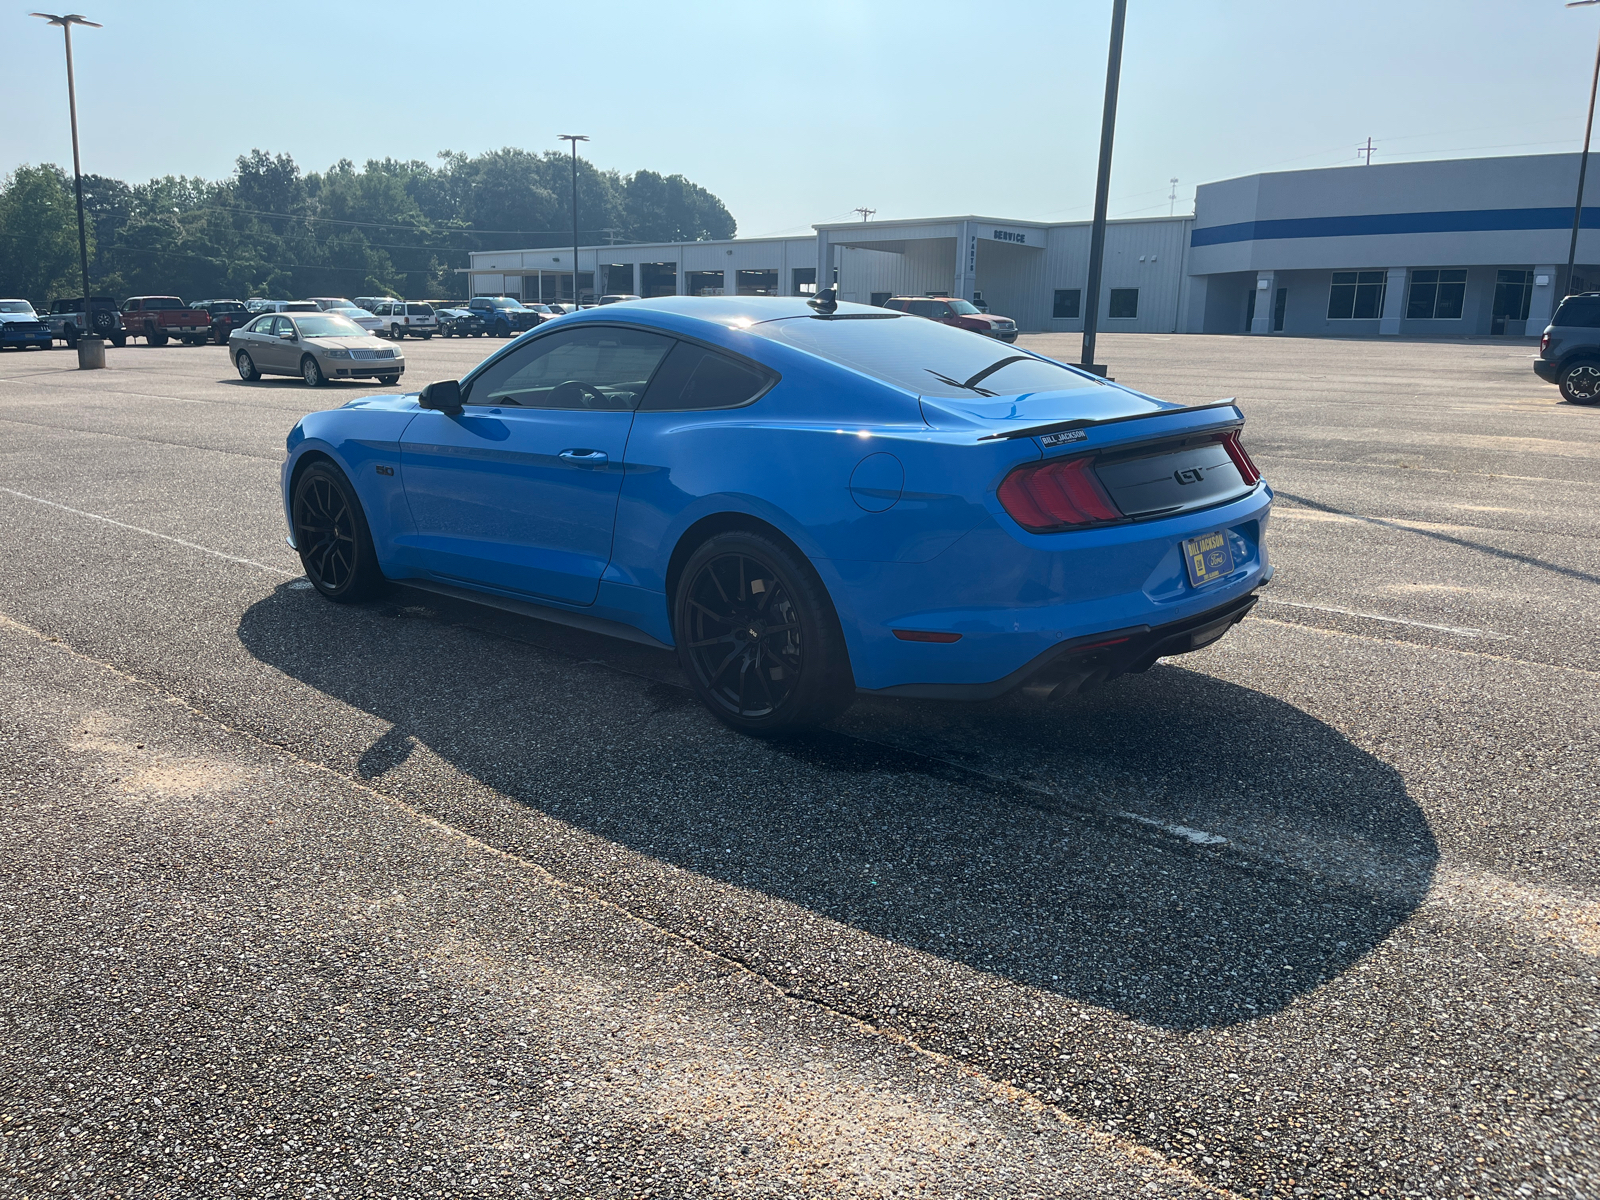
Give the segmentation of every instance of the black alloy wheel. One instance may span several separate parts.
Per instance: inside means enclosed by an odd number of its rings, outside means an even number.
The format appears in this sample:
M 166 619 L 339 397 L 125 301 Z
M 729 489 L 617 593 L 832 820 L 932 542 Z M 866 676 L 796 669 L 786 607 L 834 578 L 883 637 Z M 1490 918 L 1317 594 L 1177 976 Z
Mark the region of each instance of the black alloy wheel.
M 1580 362 L 1566 369 L 1561 376 L 1559 387 L 1564 398 L 1573 404 L 1589 405 L 1600 401 L 1600 363 L 1590 362 Z
M 759 736 L 786 735 L 825 724 L 843 712 L 854 699 L 854 684 L 838 619 L 821 581 L 810 564 L 762 534 L 737 532 L 717 535 L 699 548 L 684 566 L 676 591 L 674 628 L 680 662 L 698 696 L 716 716 L 735 729 Z
M 323 596 L 340 603 L 349 603 L 369 598 L 382 583 L 367 523 L 349 480 L 332 464 L 321 460 L 306 467 L 296 481 L 293 493 L 292 510 L 296 545 L 308 579 Z

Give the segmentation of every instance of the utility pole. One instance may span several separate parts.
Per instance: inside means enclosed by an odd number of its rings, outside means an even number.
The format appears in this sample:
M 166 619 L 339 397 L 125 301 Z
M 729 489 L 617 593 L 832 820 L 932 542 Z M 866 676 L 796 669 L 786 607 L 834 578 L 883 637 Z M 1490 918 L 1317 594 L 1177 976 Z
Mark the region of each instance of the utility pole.
M 1369 135 L 1364 144 L 1357 147 L 1357 158 L 1364 158 L 1364 165 L 1371 165 L 1373 150 L 1372 140 Z
M 1178 177 L 1173 177 L 1170 181 L 1172 188 L 1169 198 L 1169 217 L 1175 214 L 1176 188 L 1178 181 Z
M 84 320 L 88 323 L 90 293 L 81 167 L 75 98 L 75 85 L 71 38 L 71 26 L 76 25 L 98 28 L 104 27 L 75 13 L 61 16 L 44 13 L 31 14 L 64 29 L 69 106 L 80 252 Z M 96 369 L 104 366 L 104 340 L 92 335 L 92 324 L 89 337 L 79 339 L 80 369 Z
M 1582 216 L 1582 208 L 1586 173 L 1596 100 L 1596 91 L 1600 84 L 1600 46 L 1597 46 L 1597 53 L 1591 89 L 1574 209 L 1574 217 L 1569 248 L 1564 295 L 1570 295 L 1574 293 L 1573 280 L 1578 237 Z M 1572 0 L 1565 6 L 1569 8 L 1589 6 L 1600 0 Z
M 559 135 L 557 140 L 566 140 L 571 143 L 572 153 L 572 196 L 573 242 L 574 255 L 572 265 L 573 303 L 576 310 L 580 305 L 580 298 L 578 268 L 579 235 L 576 160 L 576 144 L 581 141 L 586 142 L 590 140 L 587 135 Z
M 1102 279 L 1105 232 L 1115 119 L 1127 0 L 1113 0 L 1113 7 L 1102 128 L 1085 302 L 1081 369 L 1105 377 L 1106 366 L 1094 362 L 1100 288 Z
M 864 223 L 877 211 L 876 209 L 861 207 L 850 210 L 856 213 L 860 214 Z

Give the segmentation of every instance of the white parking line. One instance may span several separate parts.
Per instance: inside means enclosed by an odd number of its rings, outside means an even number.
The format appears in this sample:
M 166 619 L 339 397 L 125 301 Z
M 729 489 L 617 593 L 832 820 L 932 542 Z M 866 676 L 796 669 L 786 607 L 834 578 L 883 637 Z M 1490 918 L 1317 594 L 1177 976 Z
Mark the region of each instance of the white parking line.
M 287 570 L 223 552 L 175 537 L 115 520 L 101 515 L 88 512 L 8 488 L 0 486 L 0 491 L 13 496 L 126 530 L 135 532 L 166 541 L 228 561 L 253 567 L 290 578 L 297 578 L 304 573 Z
M 1263 594 L 1258 598 L 1262 601 L 1298 608 L 1351 616 L 1382 622 L 1429 629 L 1472 638 L 1486 637 L 1499 640 L 1508 640 L 1508 636 L 1487 631 L 1461 627 L 1454 627 L 1386 616 L 1339 607 L 1311 604 L 1286 600 L 1279 597 Z

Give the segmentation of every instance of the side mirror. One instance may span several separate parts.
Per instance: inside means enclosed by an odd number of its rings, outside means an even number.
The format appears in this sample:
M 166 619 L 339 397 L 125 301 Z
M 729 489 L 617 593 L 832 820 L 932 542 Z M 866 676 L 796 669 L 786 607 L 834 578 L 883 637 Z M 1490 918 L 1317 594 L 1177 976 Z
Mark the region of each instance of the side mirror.
M 463 411 L 460 383 L 456 380 L 435 381 L 425 386 L 420 392 L 418 400 L 419 407 L 454 414 Z
M 286 331 L 278 333 L 279 339 L 287 341 L 293 341 L 297 340 L 297 334 L 292 331 Z

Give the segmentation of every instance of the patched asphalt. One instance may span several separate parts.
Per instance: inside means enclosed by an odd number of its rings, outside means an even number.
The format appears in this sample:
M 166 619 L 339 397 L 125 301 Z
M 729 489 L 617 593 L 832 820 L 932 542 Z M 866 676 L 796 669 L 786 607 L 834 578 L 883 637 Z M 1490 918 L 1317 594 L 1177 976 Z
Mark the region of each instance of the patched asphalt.
M 328 605 L 298 581 L 275 486 L 284 433 L 298 414 L 369 390 L 238 383 L 218 348 L 112 349 L 107 372 L 77 373 L 65 352 L 0 356 L 0 815 L 0 912 L 0 1158 L 21 1195 L 275 1194 L 916 1195 L 1595 1195 L 1600 1189 L 1595 1083 L 1600 920 L 1595 844 L 1600 409 L 1573 408 L 1530 374 L 1528 342 L 1415 343 L 1114 335 L 1102 347 L 1119 381 L 1187 403 L 1238 395 L 1251 450 L 1280 495 L 1268 542 L 1280 573 L 1253 616 L 1220 644 L 1056 706 L 863 701 L 829 732 L 783 747 L 739 739 L 693 703 L 669 655 L 402 588 L 358 610 Z M 411 386 L 461 373 L 493 343 L 407 345 Z M 1076 339 L 1040 336 L 1033 347 L 1069 357 Z

